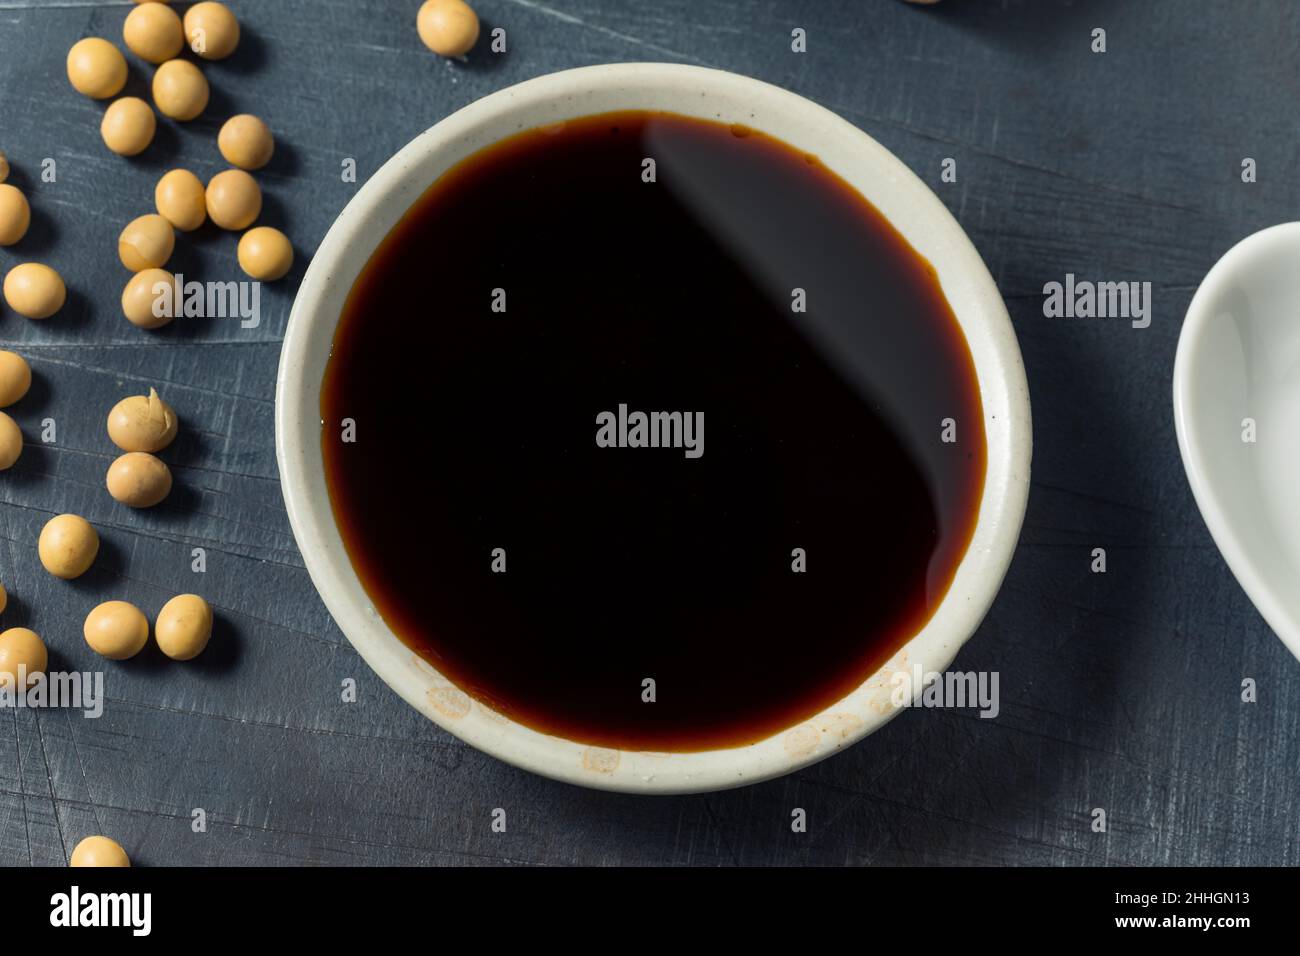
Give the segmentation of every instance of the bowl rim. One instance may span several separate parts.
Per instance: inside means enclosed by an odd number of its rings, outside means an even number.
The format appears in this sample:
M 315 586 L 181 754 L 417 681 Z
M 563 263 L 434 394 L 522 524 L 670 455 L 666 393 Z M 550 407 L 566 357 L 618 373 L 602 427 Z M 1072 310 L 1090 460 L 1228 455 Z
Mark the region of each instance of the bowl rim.
M 1003 300 L 973 244 L 938 197 L 892 153 L 840 116 L 791 91 L 740 74 L 681 64 L 631 63 L 576 68 L 531 79 L 481 98 L 445 118 L 402 148 L 364 183 L 332 224 L 304 275 L 286 326 L 277 378 L 275 413 L 277 459 L 289 522 L 313 583 L 338 626 L 369 666 L 408 703 L 453 735 L 501 760 L 544 776 L 592 788 L 639 793 L 688 793 L 742 786 L 790 773 L 835 753 L 879 728 L 910 702 L 894 692 L 900 675 L 943 671 L 975 632 L 999 589 L 1017 544 L 1027 502 L 1032 439 L 1028 388 L 1018 343 Z M 987 454 L 985 483 L 975 530 L 947 592 L 929 621 L 888 663 L 852 692 L 814 717 L 747 746 L 687 753 L 610 750 L 540 733 L 491 710 L 459 689 L 400 641 L 374 609 L 344 549 L 325 486 L 321 452 L 320 386 L 343 300 L 376 247 L 410 205 L 452 164 L 517 131 L 618 109 L 663 110 L 725 122 L 744 123 L 819 157 L 822 162 L 866 197 L 935 269 L 972 353 L 983 407 Z
M 1280 247 L 1294 248 L 1300 244 L 1300 222 L 1288 222 L 1266 227 L 1236 242 L 1213 265 L 1195 291 L 1185 314 L 1176 350 L 1172 386 L 1175 430 L 1182 464 L 1198 508 L 1214 542 L 1232 574 L 1271 629 L 1296 658 L 1300 660 L 1300 632 L 1296 625 L 1295 612 L 1279 602 L 1258 563 L 1235 529 L 1213 481 L 1208 478 L 1210 457 L 1193 422 L 1196 416 L 1191 407 L 1197 392 L 1197 381 L 1192 368 L 1202 342 L 1216 314 L 1215 307 L 1226 291 L 1253 262 Z

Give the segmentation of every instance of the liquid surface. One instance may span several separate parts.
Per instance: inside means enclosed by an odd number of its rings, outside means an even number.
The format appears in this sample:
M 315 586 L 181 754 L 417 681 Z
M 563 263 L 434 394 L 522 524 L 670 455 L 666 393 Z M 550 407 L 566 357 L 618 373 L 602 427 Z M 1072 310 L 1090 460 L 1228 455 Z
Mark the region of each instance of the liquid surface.
M 460 163 L 429 189 L 377 250 L 351 292 L 339 325 L 322 392 L 323 449 L 332 504 L 354 567 L 379 612 L 404 641 L 474 698 L 535 729 L 591 744 L 628 749 L 691 751 L 752 743 L 810 717 L 860 685 L 924 624 L 944 595 L 973 532 L 985 475 L 984 431 L 973 362 L 932 269 L 861 196 L 812 158 L 758 132 L 668 114 L 604 114 L 519 134 Z M 659 447 L 637 447 L 636 412 L 680 412 L 680 427 L 658 418 Z M 942 441 L 945 418 L 956 422 L 956 442 Z M 355 421 L 354 441 L 344 441 L 343 419 Z

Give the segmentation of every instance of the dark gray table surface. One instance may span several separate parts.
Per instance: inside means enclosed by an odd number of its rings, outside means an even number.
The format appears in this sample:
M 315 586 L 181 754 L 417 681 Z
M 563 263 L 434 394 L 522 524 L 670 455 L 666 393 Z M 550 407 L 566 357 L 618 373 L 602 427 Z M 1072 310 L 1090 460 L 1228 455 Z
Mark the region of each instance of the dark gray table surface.
M 12 595 L 3 626 L 30 625 L 48 640 L 56 667 L 91 670 L 100 664 L 80 636 L 85 612 L 112 596 L 154 612 L 171 594 L 197 589 L 218 608 L 219 625 L 208 653 L 190 666 L 170 663 L 154 649 L 107 670 L 107 710 L 97 721 L 58 711 L 0 711 L 0 863 L 61 865 L 82 835 L 109 833 L 141 864 L 1295 864 L 1300 862 L 1300 666 L 1271 633 L 1228 571 L 1197 512 L 1177 454 L 1169 387 L 1179 325 L 1195 285 L 1229 245 L 1259 228 L 1293 218 L 1300 198 L 1296 103 L 1300 101 L 1300 2 L 950 0 L 927 10 L 888 0 L 477 0 L 485 25 L 506 27 L 510 52 L 448 64 L 424 50 L 413 28 L 418 0 L 233 0 L 245 34 L 235 57 L 206 67 L 214 101 L 193 124 L 163 124 L 154 147 L 132 162 L 108 154 L 97 134 L 102 105 L 73 93 L 63 73 L 66 49 L 87 34 L 119 40 L 128 2 L 0 0 L 0 141 L 35 209 L 30 237 L 0 254 L 0 268 L 37 258 L 61 269 L 72 296 L 56 319 L 35 324 L 0 306 L 0 343 L 29 357 L 36 378 L 31 395 L 11 410 L 28 439 L 20 464 L 0 477 L 0 579 Z M 273 446 L 274 382 L 281 338 L 302 267 L 357 186 L 340 181 L 341 161 L 354 156 L 361 181 L 418 132 L 478 97 L 524 79 L 579 64 L 658 59 L 726 68 L 777 83 L 834 109 L 884 143 L 929 181 L 972 236 L 1008 302 L 1028 370 L 1034 413 L 1034 477 L 1022 540 L 1002 593 L 954 667 L 1000 672 L 1002 711 L 993 721 L 966 710 L 910 711 L 848 751 L 786 778 L 728 793 L 668 798 L 609 795 L 546 781 L 474 751 L 420 717 L 369 671 L 330 619 L 305 572 L 282 505 Z M 163 169 L 183 164 L 206 178 L 223 166 L 214 144 L 221 120 L 240 110 L 264 116 L 279 137 L 262 222 L 285 228 L 300 253 L 291 278 L 265 290 L 261 327 L 197 319 L 148 335 L 126 324 L 116 305 L 126 275 L 113 253 L 121 225 L 151 208 L 152 185 Z M 158 385 L 184 421 L 169 458 L 179 486 L 163 507 L 137 513 L 114 503 L 102 488 L 112 451 L 103 417 L 118 397 Z M 1044 318 L 1041 288 L 1069 272 L 1092 279 L 1151 281 L 1153 323 Z M 43 522 L 63 510 L 81 513 L 100 529 L 104 553 L 84 579 L 62 583 L 41 570 L 34 545 Z M 186 242 L 172 264 L 191 277 L 236 275 L 233 237 L 208 228 Z M 129 92 L 147 89 L 144 65 L 133 57 Z M 1092 548 L 1108 549 L 1108 573 L 1090 573 Z M 791 808 L 807 809 L 808 833 L 791 833 Z M 939 183 L 943 158 L 958 160 L 958 182 Z M 807 29 L 808 53 L 790 52 L 792 28 Z M 1106 28 L 1108 53 L 1090 52 L 1092 28 Z M 1242 158 L 1258 161 L 1258 183 L 1241 182 Z M 356 678 L 359 701 L 342 703 L 340 681 Z M 191 571 L 191 548 L 207 549 L 207 573 Z M 494 807 L 508 809 L 508 832 L 491 832 Z M 1258 682 L 1258 703 L 1241 702 L 1242 679 Z M 44 418 L 57 421 L 57 443 L 38 440 Z M 57 182 L 40 181 L 43 158 L 57 160 Z M 1107 810 L 1108 832 L 1092 832 L 1093 808 Z M 193 809 L 206 810 L 207 832 L 191 831 Z

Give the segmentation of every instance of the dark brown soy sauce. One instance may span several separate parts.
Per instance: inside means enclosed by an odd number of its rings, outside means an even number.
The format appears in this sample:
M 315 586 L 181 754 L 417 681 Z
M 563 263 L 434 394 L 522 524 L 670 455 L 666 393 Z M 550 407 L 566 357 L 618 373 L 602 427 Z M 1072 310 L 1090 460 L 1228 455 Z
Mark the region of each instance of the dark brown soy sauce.
M 688 752 L 751 743 L 800 722 L 859 686 L 924 624 L 945 593 L 974 530 L 985 473 L 984 429 L 973 360 L 933 270 L 868 202 L 814 158 L 758 132 L 670 114 L 626 111 L 520 133 L 460 163 L 429 188 L 372 256 L 346 302 L 322 390 L 323 451 L 334 512 L 355 569 L 381 615 L 405 642 L 476 699 L 538 730 L 596 746 Z M 692 460 L 681 448 L 597 447 L 597 414 L 630 410 L 704 412 L 704 454 Z M 957 422 L 956 443 L 941 440 L 946 418 Z M 355 420 L 355 442 L 341 440 L 344 418 Z M 794 289 L 805 290 L 806 312 L 794 312 Z M 806 554 L 806 571 L 792 571 L 796 547 Z M 491 570 L 497 548 L 505 551 L 505 573 Z M 655 182 L 644 182 L 645 158 L 655 159 Z M 655 702 L 642 701 L 645 679 L 654 680 Z M 492 311 L 497 289 L 505 291 L 505 312 Z

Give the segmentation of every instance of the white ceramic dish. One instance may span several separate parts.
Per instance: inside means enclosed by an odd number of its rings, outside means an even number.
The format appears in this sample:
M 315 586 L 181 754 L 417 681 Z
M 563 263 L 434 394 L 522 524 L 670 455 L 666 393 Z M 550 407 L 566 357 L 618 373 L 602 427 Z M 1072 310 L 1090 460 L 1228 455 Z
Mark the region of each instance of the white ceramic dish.
M 740 75 L 681 65 L 627 64 L 581 68 L 534 79 L 483 98 L 439 123 L 405 147 L 361 188 L 326 235 L 301 284 L 283 344 L 276 399 L 277 452 L 289 518 L 311 577 L 339 626 L 370 666 L 401 696 L 435 722 L 481 750 L 540 774 L 590 787 L 637 792 L 692 792 L 744 785 L 798 769 L 847 746 L 883 725 L 894 714 L 892 674 L 901 669 L 943 670 L 978 626 L 1001 584 L 1017 542 L 1027 498 L 1032 441 L 1028 390 L 1017 342 L 1001 297 L 974 247 L 939 199 L 890 152 L 840 117 L 788 91 Z M 802 724 L 747 747 L 694 753 L 625 752 L 593 747 L 536 732 L 489 709 L 456 688 L 394 636 L 374 608 L 353 570 L 331 513 L 322 465 L 320 387 L 337 321 L 349 290 L 376 246 L 424 190 L 455 162 L 522 129 L 618 109 L 660 110 L 750 125 L 811 153 L 863 193 L 934 266 L 973 353 L 982 396 L 988 452 L 987 474 L 976 531 L 947 595 L 927 625 L 881 671 L 838 703 Z
M 1300 439 L 1300 322 L 1296 316 L 1300 296 L 1300 223 L 1288 223 L 1260 231 L 1235 245 L 1210 270 L 1191 301 L 1181 331 L 1175 365 L 1173 389 L 1175 421 L 1181 455 L 1197 504 L 1228 566 L 1271 628 L 1300 659 Z M 1254 423 L 1254 441 L 1250 441 L 1250 421 Z

